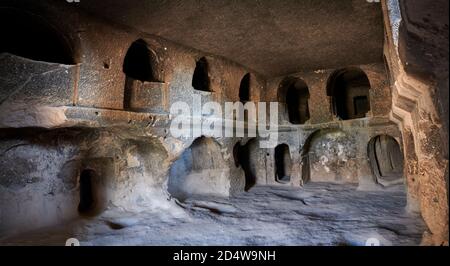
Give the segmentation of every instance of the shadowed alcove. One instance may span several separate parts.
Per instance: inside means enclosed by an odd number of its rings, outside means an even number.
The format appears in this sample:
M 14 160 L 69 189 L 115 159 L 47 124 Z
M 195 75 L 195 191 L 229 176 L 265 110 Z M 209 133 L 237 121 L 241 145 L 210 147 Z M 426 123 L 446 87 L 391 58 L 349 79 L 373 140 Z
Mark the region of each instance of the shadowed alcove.
M 370 96 L 369 92 L 370 88 L 370 83 L 368 77 L 361 69 L 353 67 L 341 69 L 332 73 L 327 82 L 327 95 L 332 98 L 332 108 L 334 115 L 343 120 L 362 118 L 365 117 L 367 112 L 370 111 Z
M 370 139 L 368 146 L 368 152 L 370 164 L 373 172 L 378 182 L 382 184 L 388 182 L 390 182 L 404 178 L 403 177 L 403 154 L 401 150 L 400 146 L 396 140 L 392 137 L 387 135 L 379 135 Z
M 194 140 L 193 142 L 172 165 L 170 169 L 168 183 L 168 192 L 174 197 L 180 200 L 184 200 L 192 196 L 199 195 L 216 195 L 220 196 L 228 194 L 229 186 L 229 178 L 225 170 L 225 162 L 222 156 L 220 145 L 212 138 L 202 136 Z
M 95 210 L 96 205 L 96 201 L 94 181 L 96 174 L 94 170 L 86 169 L 81 172 L 79 182 L 80 200 L 78 210 L 81 215 L 92 215 Z
M 289 183 L 291 179 L 291 173 L 292 163 L 289 148 L 290 147 L 286 144 L 279 144 L 275 149 L 275 179 L 277 182 L 285 184 L 285 183 Z
M 48 23 L 44 18 L 25 11 L 21 11 L 11 8 L 4 8 L 0 7 L 0 31 L 2 34 L 2 39 L 0 43 L 0 53 L 8 53 L 33 60 L 53 63 L 68 64 L 74 64 L 73 51 L 68 39 L 54 26 Z
M 196 63 L 196 66 L 194 72 L 192 82 L 192 87 L 196 90 L 202 91 L 209 92 L 211 91 L 208 71 L 209 71 L 208 67 L 208 63 L 205 57 L 201 57 Z
M 132 43 L 128 50 L 124 60 L 123 67 L 123 72 L 126 74 L 127 78 L 138 80 L 142 82 L 146 81 L 149 82 L 156 82 L 158 81 L 155 76 L 153 64 L 155 63 L 155 59 L 153 53 L 149 49 L 147 44 L 144 40 L 140 39 Z
M 248 191 L 256 184 L 255 163 L 253 159 L 252 161 L 251 155 L 256 156 L 250 152 L 255 150 L 255 146 L 257 143 L 256 139 L 252 139 L 242 146 L 240 142 L 236 143 L 233 149 L 233 153 L 236 167 L 241 167 L 244 172 L 245 176 L 245 186 L 243 190 Z
M 250 94 L 251 96 L 250 87 L 250 77 L 251 79 L 250 73 L 247 73 L 242 79 L 240 84 L 239 93 L 239 98 L 241 102 L 245 104 L 246 102 L 250 101 Z
M 139 39 L 132 43 L 128 50 L 126 55 L 124 59 L 123 67 L 123 71 L 126 75 L 124 95 L 124 109 L 131 109 L 131 103 L 134 91 L 136 89 L 137 83 L 150 82 L 160 82 L 156 76 L 155 65 L 157 60 L 155 54 L 148 48 L 148 44 L 142 39 Z
M 293 77 L 287 77 L 280 83 L 278 95 L 278 99 L 280 103 L 285 103 L 287 111 L 289 122 L 293 124 L 303 124 L 310 119 L 309 104 L 309 91 L 308 87 L 305 82 L 301 79 Z

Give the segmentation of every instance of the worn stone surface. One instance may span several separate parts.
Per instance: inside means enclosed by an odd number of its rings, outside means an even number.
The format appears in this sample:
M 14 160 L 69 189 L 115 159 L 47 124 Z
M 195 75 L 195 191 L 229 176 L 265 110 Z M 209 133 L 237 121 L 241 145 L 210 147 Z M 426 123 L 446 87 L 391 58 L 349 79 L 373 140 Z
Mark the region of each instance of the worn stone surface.
M 428 229 L 424 234 L 424 244 L 433 245 L 448 245 L 448 75 L 448 1 L 423 1 L 415 4 L 405 1 L 399 1 L 399 6 L 402 18 L 398 39 L 398 51 L 396 46 L 388 45 L 395 42 L 389 20 L 385 21 L 388 37 L 385 52 L 392 78 L 396 81 L 392 88 L 393 101 L 391 117 L 399 124 L 404 136 L 404 145 L 406 157 L 406 170 L 410 206 L 413 210 L 421 212 L 427 225 Z
M 17 245 L 32 243 L 36 245 L 63 245 L 69 236 L 78 238 L 82 246 L 101 245 L 255 245 L 312 245 L 365 246 L 368 238 L 378 238 L 382 246 L 401 245 L 419 245 L 424 227 L 420 217 L 406 212 L 404 208 L 405 202 L 404 191 L 398 187 L 386 192 L 357 192 L 353 185 L 337 185 L 322 183 L 314 183 L 301 188 L 258 186 L 247 193 L 241 193 L 229 199 L 210 197 L 195 197 L 178 206 L 171 200 L 169 207 L 136 213 L 112 209 L 91 220 L 77 220 L 60 227 L 48 228 L 13 237 L 0 237 L 0 245 Z

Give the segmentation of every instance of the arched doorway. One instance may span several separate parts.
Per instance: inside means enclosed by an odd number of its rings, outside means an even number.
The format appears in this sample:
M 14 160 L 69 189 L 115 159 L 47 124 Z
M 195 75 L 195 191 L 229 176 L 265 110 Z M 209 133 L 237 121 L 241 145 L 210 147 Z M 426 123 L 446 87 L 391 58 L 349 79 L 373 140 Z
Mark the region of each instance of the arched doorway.
M 369 141 L 368 148 L 368 154 L 371 167 L 376 179 L 378 183 L 386 185 L 397 180 L 402 179 L 403 175 L 403 163 L 404 165 L 403 155 L 400 146 L 396 140 L 392 137 L 387 135 L 379 135 L 374 137 Z

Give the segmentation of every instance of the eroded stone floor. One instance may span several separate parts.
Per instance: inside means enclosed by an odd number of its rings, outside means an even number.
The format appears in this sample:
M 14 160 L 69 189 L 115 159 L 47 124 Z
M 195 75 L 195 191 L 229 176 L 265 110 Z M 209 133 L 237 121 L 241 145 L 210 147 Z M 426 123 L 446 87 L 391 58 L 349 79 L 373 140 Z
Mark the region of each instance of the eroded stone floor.
M 191 199 L 183 203 L 174 203 L 169 210 L 133 213 L 117 209 L 109 209 L 99 216 L 91 219 L 83 219 L 55 227 L 43 229 L 17 236 L 0 239 L 0 245 L 64 245 L 67 238 L 75 237 L 84 245 L 364 245 L 368 238 L 378 238 L 382 245 L 418 245 L 425 228 L 421 217 L 405 211 L 406 198 L 405 193 L 400 186 L 383 191 L 371 192 L 357 191 L 355 186 L 320 183 L 310 183 L 303 188 L 259 186 L 252 188 L 249 192 L 240 194 L 229 199 L 206 197 Z

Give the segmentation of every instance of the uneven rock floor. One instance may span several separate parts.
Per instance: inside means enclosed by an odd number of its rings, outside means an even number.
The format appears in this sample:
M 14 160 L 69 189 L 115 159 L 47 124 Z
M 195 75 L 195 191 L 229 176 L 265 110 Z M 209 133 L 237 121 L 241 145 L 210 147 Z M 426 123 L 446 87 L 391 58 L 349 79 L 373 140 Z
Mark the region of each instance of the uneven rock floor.
M 256 186 L 249 191 L 228 199 L 209 197 L 191 199 L 183 203 L 174 204 L 168 211 L 159 211 L 132 213 L 116 209 L 109 209 L 99 216 L 91 219 L 81 219 L 60 226 L 39 230 L 13 237 L 0 239 L 0 245 L 64 245 L 67 238 L 76 237 L 82 245 L 364 245 L 368 238 L 377 238 L 384 245 L 418 245 L 425 227 L 420 216 L 405 212 L 406 196 L 400 186 L 389 190 L 373 192 L 357 191 L 355 186 L 318 183 L 311 183 L 302 188 L 274 186 Z

